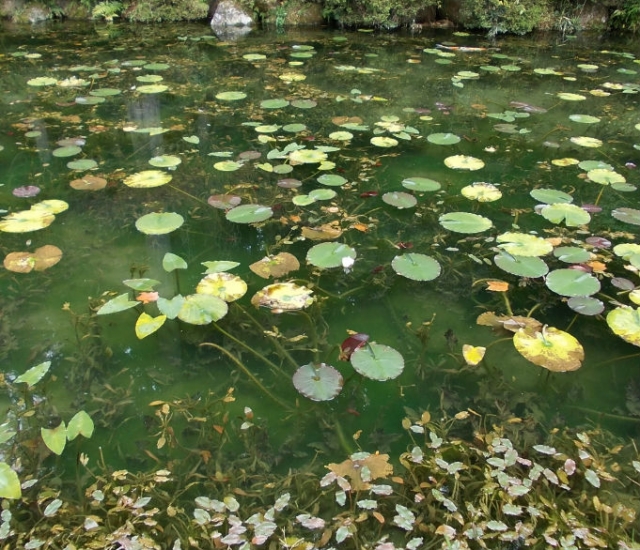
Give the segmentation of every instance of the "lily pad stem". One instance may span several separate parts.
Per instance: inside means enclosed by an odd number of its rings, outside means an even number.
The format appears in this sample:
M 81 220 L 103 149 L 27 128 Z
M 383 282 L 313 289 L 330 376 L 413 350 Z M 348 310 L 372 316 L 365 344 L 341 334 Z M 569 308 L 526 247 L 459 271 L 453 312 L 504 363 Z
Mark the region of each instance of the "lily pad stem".
M 640 423 L 640 418 L 604 412 L 589 408 L 575 405 L 569 405 L 569 408 L 575 409 L 583 412 L 597 415 L 601 417 L 630 422 L 636 423 Z
M 286 403 L 269 391 L 245 365 L 229 351 L 217 344 L 209 342 L 204 342 L 198 345 L 201 347 L 205 346 L 214 348 L 221 352 L 234 362 L 239 369 L 267 396 L 286 410 L 291 412 L 292 408 Z
M 513 316 L 513 311 L 508 297 L 506 292 L 503 292 L 502 294 L 506 311 L 508 315 Z
M 193 200 L 202 204 L 208 204 L 207 202 L 203 200 L 198 198 L 191 194 L 179 188 L 172 185 L 168 185 L 170 188 L 183 194 L 187 196 Z

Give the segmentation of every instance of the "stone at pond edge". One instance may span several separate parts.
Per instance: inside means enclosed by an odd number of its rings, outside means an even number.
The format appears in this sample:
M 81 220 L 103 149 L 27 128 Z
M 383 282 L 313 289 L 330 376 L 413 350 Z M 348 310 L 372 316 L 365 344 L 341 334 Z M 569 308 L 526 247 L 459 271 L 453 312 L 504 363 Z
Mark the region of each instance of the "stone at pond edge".
M 220 28 L 228 31 L 227 27 L 250 27 L 254 25 L 253 19 L 247 11 L 243 9 L 240 3 L 232 0 L 221 0 L 215 9 L 210 24 L 214 30 Z

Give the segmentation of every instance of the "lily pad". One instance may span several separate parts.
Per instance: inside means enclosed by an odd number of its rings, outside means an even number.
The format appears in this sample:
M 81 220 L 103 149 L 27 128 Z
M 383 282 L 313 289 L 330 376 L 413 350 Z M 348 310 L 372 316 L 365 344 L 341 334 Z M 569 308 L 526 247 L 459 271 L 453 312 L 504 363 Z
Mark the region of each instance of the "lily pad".
M 377 147 L 388 148 L 398 145 L 398 141 L 396 139 L 384 136 L 376 136 L 370 139 L 370 144 L 377 146 Z
M 348 181 L 347 179 L 339 175 L 335 174 L 323 174 L 317 178 L 318 183 L 328 186 L 336 187 L 341 186 L 347 183 Z
M 545 283 L 548 288 L 557 294 L 564 296 L 590 296 L 596 293 L 600 290 L 600 283 L 598 279 L 589 273 L 580 270 L 570 269 L 558 269 L 549 273 L 545 279 Z
M 160 84 L 150 84 L 148 85 L 139 86 L 136 90 L 140 93 L 145 94 L 154 94 L 161 93 L 168 90 L 170 88 L 166 85 Z
M 324 363 L 316 364 L 310 363 L 299 367 L 294 374 L 292 379 L 294 387 L 304 396 L 314 401 L 330 401 L 340 393 L 343 383 L 343 378 L 339 371 L 333 367 Z
M 198 284 L 196 288 L 196 293 L 201 294 L 208 294 L 216 296 L 227 302 L 232 302 L 244 296 L 247 290 L 247 285 L 245 281 L 238 276 L 225 272 L 214 272 L 206 275 Z
M 66 425 L 63 420 L 56 428 L 41 428 L 40 432 L 43 441 L 49 450 L 51 450 L 54 454 L 61 455 L 66 445 L 67 437 Z
M 252 272 L 264 278 L 274 277 L 275 278 L 281 277 L 300 268 L 300 263 L 294 255 L 286 252 L 282 252 L 272 256 L 267 256 L 249 266 Z
M 439 217 L 439 223 L 445 228 L 453 232 L 469 234 L 478 233 L 488 230 L 493 226 L 491 220 L 477 214 L 462 212 L 450 212 Z
M 245 92 L 235 91 L 227 91 L 225 92 L 221 92 L 215 95 L 216 99 L 227 101 L 235 101 L 244 99 L 248 96 Z
M 179 157 L 172 155 L 159 155 L 161 156 L 156 156 L 150 159 L 149 162 L 152 166 L 163 168 L 172 168 L 180 164 L 182 161 Z
M 509 254 L 524 257 L 529 257 L 533 256 L 537 257 L 549 254 L 553 249 L 552 243 L 540 237 L 531 234 L 512 232 L 508 232 L 497 236 L 496 240 L 499 244 L 498 247 Z
M 583 147 L 592 148 L 597 148 L 602 146 L 603 142 L 596 138 L 585 136 L 576 136 L 570 138 L 570 141 L 575 144 Z
M 235 171 L 243 167 L 245 165 L 241 162 L 238 162 L 230 160 L 224 160 L 226 161 L 221 161 L 214 164 L 214 169 L 227 172 Z
M 573 114 L 569 116 L 571 121 L 581 123 L 588 124 L 592 124 L 600 122 L 600 118 L 591 115 L 581 114 Z
M 579 247 L 564 246 L 562 247 L 558 247 L 553 250 L 553 255 L 561 261 L 572 264 L 577 264 L 586 262 L 591 259 L 591 255 L 589 251 Z
M 97 97 L 106 97 L 113 96 L 121 94 L 121 90 L 113 88 L 98 88 L 89 92 L 89 95 Z
M 462 139 L 460 137 L 454 134 L 450 133 L 434 133 L 427 136 L 427 140 L 431 143 L 439 145 L 451 145 L 459 143 Z
M 459 155 L 456 155 L 448 157 L 444 160 L 445 165 L 450 168 L 455 169 L 473 171 L 479 170 L 485 166 L 484 162 L 480 159 L 471 156 Z
M 273 216 L 273 211 L 270 207 L 256 204 L 247 204 L 238 206 L 228 211 L 225 216 L 227 220 L 236 223 L 245 224 L 254 223 L 258 223 L 266 220 Z
M 48 227 L 54 221 L 55 217 L 52 213 L 42 209 L 33 209 L 15 212 L 4 217 L 0 222 L 0 231 L 11 233 L 24 233 L 39 230 Z
M 217 195 L 212 195 L 207 199 L 208 204 L 215 208 L 223 210 L 228 210 L 240 205 L 242 201 L 241 197 L 236 195 L 226 194 L 221 194 Z
M 461 189 L 461 194 L 471 200 L 475 200 L 479 202 L 493 202 L 500 199 L 502 197 L 502 193 L 494 184 L 485 182 L 475 182 Z
M 210 261 L 202 262 L 202 265 L 207 268 L 205 274 L 215 273 L 220 272 L 229 271 L 239 266 L 240 264 L 239 262 L 223 260 L 218 260 L 216 261 Z
M 625 177 L 618 173 L 614 171 L 606 169 L 601 168 L 597 168 L 588 171 L 587 176 L 589 180 L 602 185 L 610 185 L 614 184 L 625 183 L 626 181 Z
M 411 208 L 417 205 L 417 199 L 412 195 L 408 193 L 404 192 L 395 192 L 388 192 L 383 194 L 382 199 L 384 202 L 399 209 Z
M 306 163 L 311 164 L 321 163 L 327 159 L 327 154 L 324 152 L 317 149 L 309 150 L 311 149 L 296 149 L 298 150 L 291 151 L 288 156 L 290 161 L 295 163 L 302 164 Z
M 125 293 L 111 299 L 101 306 L 96 312 L 97 315 L 105 315 L 120 312 L 138 306 L 141 302 L 129 300 L 129 293 Z
M 97 161 L 90 159 L 79 159 L 77 160 L 71 161 L 67 163 L 67 167 L 72 170 L 81 171 L 91 170 L 97 167 L 98 165 Z
M 599 315 L 603 312 L 605 307 L 602 301 L 591 296 L 577 296 L 569 298 L 567 305 L 574 311 L 582 315 L 591 316 Z
M 226 302 L 220 298 L 207 294 L 192 294 L 184 297 L 178 316 L 179 319 L 189 324 L 198 325 L 205 325 L 219 320 L 227 314 L 228 310 L 228 306 Z
M 586 96 L 579 94 L 563 92 L 557 93 L 557 97 L 563 100 L 568 101 L 582 101 L 586 100 Z
M 619 306 L 608 313 L 606 320 L 608 325 L 614 333 L 625 341 L 636 346 L 640 346 L 640 308 L 636 308 L 624 306 Z
M 354 369 L 358 373 L 367 378 L 380 381 L 384 381 L 396 378 L 401 374 L 404 368 L 404 360 L 401 354 L 393 348 L 389 346 L 379 344 L 375 343 L 368 343 L 356 350 L 351 354 L 350 361 Z
M 15 379 L 13 383 L 25 383 L 31 388 L 35 386 L 45 375 L 49 370 L 51 365 L 51 361 L 45 361 L 35 366 L 30 368 Z
M 52 77 L 37 77 L 31 79 L 27 81 L 27 85 L 35 87 L 40 87 L 56 85 L 57 83 L 57 79 Z
M 357 254 L 355 250 L 344 243 L 327 242 L 314 245 L 307 253 L 306 258 L 309 263 L 317 267 L 325 269 L 343 266 L 343 260 L 346 258 L 355 259 Z
M 542 203 L 548 204 L 563 203 L 570 203 L 573 201 L 573 197 L 569 194 L 556 189 L 538 188 L 531 191 L 530 194 L 534 199 Z
M 53 245 L 45 245 L 36 249 L 33 253 L 25 252 L 13 252 L 8 254 L 4 259 L 3 264 L 6 269 L 13 272 L 26 273 L 33 271 L 43 271 L 57 264 L 62 259 L 62 251 L 57 247 Z
M 76 413 L 71 419 L 67 427 L 67 440 L 70 441 L 74 440 L 79 434 L 86 438 L 90 438 L 93 434 L 94 430 L 94 424 L 89 414 L 86 411 L 82 410 Z
M 163 257 L 162 261 L 162 265 L 163 269 L 167 272 L 171 272 L 177 269 L 187 269 L 188 266 L 186 261 L 181 257 L 171 252 L 167 252 Z
M 345 131 L 337 131 L 329 134 L 329 138 L 333 140 L 342 141 L 350 141 L 354 136 L 351 132 Z
M 176 319 L 181 309 L 185 299 L 182 295 L 179 294 L 170 299 L 159 297 L 156 304 L 160 313 L 164 314 L 169 319 Z
M 82 148 L 78 146 L 72 145 L 68 145 L 70 146 L 65 146 L 57 148 L 52 151 L 52 155 L 56 157 L 63 157 L 61 158 L 67 157 L 74 156 L 82 152 Z
M 524 256 L 512 255 L 505 252 L 502 252 L 494 256 L 494 263 L 502 270 L 517 276 L 531 278 L 541 277 L 547 274 L 549 269 L 546 263 L 538 257 L 530 256 Z
M 409 279 L 417 281 L 429 281 L 438 277 L 441 272 L 441 266 L 434 258 L 420 253 L 408 253 L 394 257 L 392 261 L 391 266 L 395 272 Z
M 301 285 L 290 282 L 269 284 L 259 291 L 252 297 L 251 302 L 255 307 L 267 307 L 277 313 L 284 311 L 292 311 L 304 309 L 312 304 L 315 300 L 312 296 L 313 291 Z
M 620 221 L 634 225 L 640 225 L 640 210 L 624 207 L 620 207 L 613 210 L 611 214 L 616 219 Z M 3 230 L 1 226 L 3 222 L 0 222 L 0 230 Z
M 261 101 L 260 107 L 266 109 L 276 109 L 283 108 L 289 105 L 289 101 L 285 99 L 280 98 L 276 99 L 270 99 Z
M 166 315 L 161 315 L 153 317 L 145 312 L 142 312 L 138 318 L 135 325 L 135 333 L 138 339 L 142 339 L 156 332 L 165 322 L 167 318 Z
M 171 181 L 173 176 L 160 170 L 146 170 L 131 175 L 127 177 L 122 182 L 129 187 L 136 188 L 151 188 L 161 186 Z
M 418 192 L 432 192 L 437 191 L 441 188 L 441 184 L 434 180 L 425 177 L 421 177 L 412 177 L 406 178 L 401 182 L 404 187 L 411 190 Z
M 577 206 L 577 205 L 565 203 L 557 203 L 553 204 L 547 205 L 540 210 L 540 214 L 546 219 L 557 225 L 563 221 L 567 227 L 575 227 L 588 224 L 590 222 L 591 218 L 590 214 L 584 209 Z
M 584 356 L 584 349 L 577 339 L 568 333 L 553 327 L 544 326 L 541 331 L 531 332 L 522 329 L 515 333 L 513 338 L 514 346 L 520 354 L 533 363 L 554 372 L 564 372 L 577 370 L 581 367 Z
M 148 235 L 159 235 L 171 233 L 183 225 L 184 219 L 181 215 L 171 212 L 166 212 L 164 213 L 151 213 L 138 218 L 135 223 L 137 229 L 141 232 Z

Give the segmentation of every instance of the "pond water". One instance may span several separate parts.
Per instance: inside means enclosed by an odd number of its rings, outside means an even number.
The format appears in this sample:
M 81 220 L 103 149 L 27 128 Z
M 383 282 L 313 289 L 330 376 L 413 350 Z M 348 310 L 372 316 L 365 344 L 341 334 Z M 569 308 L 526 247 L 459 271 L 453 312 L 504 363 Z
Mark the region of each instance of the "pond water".
M 638 206 L 640 51 L 636 43 L 611 42 L 599 37 L 538 36 L 487 41 L 483 36 L 452 33 L 405 35 L 336 31 L 279 34 L 254 32 L 236 41 L 223 41 L 198 24 L 151 27 L 54 24 L 40 28 L 4 27 L 0 41 L 0 172 L 1 244 L 5 267 L 0 275 L 0 359 L 6 380 L 50 360 L 41 391 L 53 425 L 85 409 L 97 428 L 82 448 L 93 457 L 100 446 L 108 463 L 130 469 L 152 467 L 174 445 L 187 454 L 200 429 L 222 432 L 233 423 L 264 427 L 264 439 L 255 438 L 266 469 L 304 467 L 315 457 L 333 461 L 356 449 L 404 450 L 402 418 L 427 410 L 437 417 L 469 410 L 516 423 L 532 419 L 544 426 L 602 423 L 619 435 L 635 437 L 640 413 L 637 348 L 640 344 Z M 227 415 L 196 419 L 209 400 L 227 397 Z M 20 395 L 11 383 L 3 397 L 7 409 Z M 162 420 L 175 414 L 176 429 L 163 432 Z

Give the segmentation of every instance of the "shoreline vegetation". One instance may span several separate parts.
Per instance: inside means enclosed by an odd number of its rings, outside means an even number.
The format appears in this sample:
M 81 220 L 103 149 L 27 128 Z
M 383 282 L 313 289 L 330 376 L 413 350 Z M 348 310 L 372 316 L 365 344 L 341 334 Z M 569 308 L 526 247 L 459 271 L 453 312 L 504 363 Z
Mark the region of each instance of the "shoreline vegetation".
M 460 30 L 484 30 L 489 37 L 501 34 L 525 34 L 535 31 L 558 31 L 568 35 L 583 31 L 635 33 L 640 29 L 640 0 L 374 0 L 174 0 L 167 2 L 160 0 L 2 0 L 0 4 L 0 18 L 18 23 L 34 24 L 57 19 L 119 21 L 138 23 L 150 23 L 209 20 L 224 5 L 249 17 L 255 26 L 281 29 L 293 27 L 322 26 L 392 30 L 410 30 L 414 32 L 432 28 L 456 28 Z

